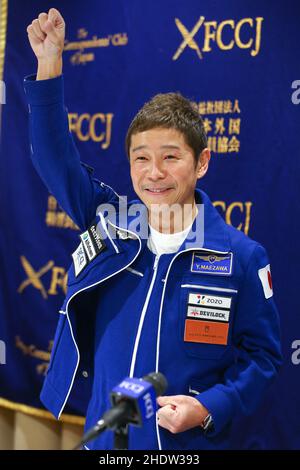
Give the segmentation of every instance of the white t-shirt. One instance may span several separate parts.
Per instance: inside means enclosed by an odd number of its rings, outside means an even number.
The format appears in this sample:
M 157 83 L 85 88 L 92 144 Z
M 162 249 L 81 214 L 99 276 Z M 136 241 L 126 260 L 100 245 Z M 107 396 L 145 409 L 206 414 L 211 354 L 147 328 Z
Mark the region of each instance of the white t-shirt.
M 172 234 L 167 234 L 159 232 L 149 225 L 150 231 L 148 240 L 147 245 L 151 252 L 158 255 L 177 252 L 179 248 L 185 239 L 193 224 L 193 223 L 183 231 Z

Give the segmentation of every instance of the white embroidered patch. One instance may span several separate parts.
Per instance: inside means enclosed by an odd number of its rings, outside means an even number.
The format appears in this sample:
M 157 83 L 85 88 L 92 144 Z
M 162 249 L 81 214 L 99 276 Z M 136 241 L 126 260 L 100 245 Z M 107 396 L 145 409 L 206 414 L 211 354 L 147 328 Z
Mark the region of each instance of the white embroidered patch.
M 82 271 L 87 264 L 87 260 L 84 249 L 83 244 L 84 243 L 80 243 L 80 244 L 76 250 L 74 251 L 72 255 L 74 263 L 75 275 L 76 277 Z
M 269 264 L 265 266 L 265 267 L 258 270 L 258 274 L 262 284 L 264 292 L 265 298 L 267 299 L 273 296 L 272 279 L 271 277 L 270 264 Z
M 191 293 L 189 294 L 188 303 L 190 304 L 213 307 L 228 308 L 230 308 L 232 299 L 231 297 L 218 296 L 214 295 L 198 293 Z
M 227 322 L 229 321 L 230 310 L 209 309 L 207 308 L 199 307 L 188 305 L 187 313 L 187 317 L 204 319 L 207 320 L 214 320 L 218 321 Z

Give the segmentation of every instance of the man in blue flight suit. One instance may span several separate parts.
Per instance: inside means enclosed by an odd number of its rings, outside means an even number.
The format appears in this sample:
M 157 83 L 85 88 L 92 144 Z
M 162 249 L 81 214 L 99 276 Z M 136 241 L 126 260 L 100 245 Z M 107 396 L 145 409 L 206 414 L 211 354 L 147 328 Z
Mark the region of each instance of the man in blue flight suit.
M 205 193 L 195 188 L 197 182 L 207 171 L 210 157 L 202 121 L 190 102 L 177 93 L 159 94 L 143 106 L 130 125 L 126 140 L 132 182 L 139 200 L 126 205 L 126 223 L 120 209 L 121 199 L 111 188 L 93 178 L 90 168 L 82 164 L 68 129 L 68 119 L 63 100 L 62 55 L 65 31 L 64 20 L 55 8 L 35 19 L 27 29 L 31 46 L 38 60 L 37 76 L 28 77 L 24 83 L 29 105 L 33 164 L 50 191 L 83 231 L 68 274 L 68 292 L 60 314 L 49 368 L 41 395 L 44 404 L 56 417 L 60 416 L 71 393 L 86 401 L 86 428 L 90 428 L 109 406 L 109 391 L 126 376 L 142 377 L 153 370 L 163 372 L 169 383 L 168 394 L 158 398 L 159 409 L 155 420 L 150 421 L 142 430 L 132 427 L 129 434 L 129 444 L 131 449 L 222 449 L 228 446 L 231 423 L 236 416 L 253 412 L 265 390 L 276 375 L 281 359 L 278 316 L 273 297 L 269 262 L 264 248 L 224 222 Z M 109 449 L 113 447 L 112 432 L 103 434 L 91 443 L 90 449 Z M 104 217 L 104 208 L 109 206 L 114 216 Z M 139 224 L 146 229 L 146 235 L 136 230 Z M 141 210 L 139 217 L 134 213 L 135 203 Z

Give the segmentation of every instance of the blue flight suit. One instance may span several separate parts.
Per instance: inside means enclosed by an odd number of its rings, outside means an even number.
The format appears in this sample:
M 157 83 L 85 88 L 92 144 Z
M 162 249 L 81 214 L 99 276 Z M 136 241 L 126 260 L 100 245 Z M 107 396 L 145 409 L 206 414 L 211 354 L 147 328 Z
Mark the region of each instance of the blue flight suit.
M 193 232 L 204 224 L 203 239 L 192 244 L 186 239 L 177 253 L 156 256 L 147 248 L 147 239 L 141 238 L 134 228 L 136 216 L 130 216 L 125 224 L 119 210 L 119 197 L 111 188 L 93 177 L 92 170 L 81 162 L 68 128 L 68 120 L 63 98 L 63 77 L 40 81 L 31 76 L 25 79 L 24 85 L 29 105 L 32 161 L 43 181 L 62 207 L 84 232 L 93 225 L 103 243 L 101 251 L 90 262 L 81 242 L 68 273 L 68 288 L 56 331 L 50 364 L 41 395 L 42 402 L 56 417 L 60 416 L 71 393 L 77 393 L 77 400 L 87 411 L 86 429 L 90 428 L 110 406 L 109 395 L 112 388 L 126 376 L 141 377 L 152 371 L 160 371 L 166 376 L 169 386 L 166 395 L 187 395 L 195 397 L 212 413 L 215 430 L 206 436 L 199 427 L 175 435 L 160 427 L 154 419 L 141 428 L 130 427 L 128 446 L 132 449 L 223 449 L 228 446 L 231 422 L 236 415 L 253 413 L 265 390 L 276 376 L 281 360 L 279 321 L 276 306 L 261 276 L 267 276 L 269 262 L 264 248 L 234 228 L 226 224 L 203 191 L 195 189 L 195 198 L 200 210 L 192 228 Z M 112 432 L 106 432 L 90 444 L 90 449 L 110 449 L 113 445 Z M 116 219 L 104 218 L 99 205 L 110 203 L 116 210 Z M 143 218 L 147 227 L 147 212 L 144 206 Z M 131 201 L 128 208 L 139 201 Z

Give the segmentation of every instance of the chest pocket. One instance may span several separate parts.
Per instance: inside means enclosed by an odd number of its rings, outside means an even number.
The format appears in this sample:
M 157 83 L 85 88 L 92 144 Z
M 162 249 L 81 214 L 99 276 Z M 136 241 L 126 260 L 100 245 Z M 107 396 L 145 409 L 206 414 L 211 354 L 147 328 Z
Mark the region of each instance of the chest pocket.
M 178 329 L 180 336 L 180 340 L 185 350 L 188 355 L 202 359 L 207 359 L 216 360 L 221 359 L 230 347 L 231 341 L 231 334 L 237 293 L 237 289 L 201 284 L 196 284 L 183 281 L 181 285 L 180 302 L 180 313 L 179 318 L 180 324 Z

